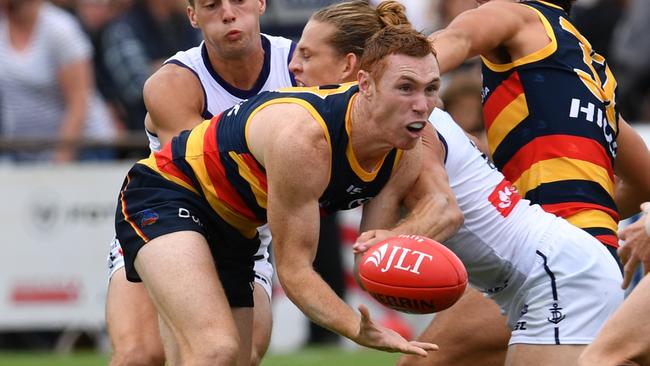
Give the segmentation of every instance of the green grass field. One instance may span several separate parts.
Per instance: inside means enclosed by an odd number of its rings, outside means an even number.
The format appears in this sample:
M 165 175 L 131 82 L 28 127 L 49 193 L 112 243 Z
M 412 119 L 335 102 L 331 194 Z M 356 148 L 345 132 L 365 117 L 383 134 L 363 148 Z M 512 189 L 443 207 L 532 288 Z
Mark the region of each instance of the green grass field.
M 267 355 L 261 366 L 328 366 L 332 365 L 341 366 L 385 366 L 394 365 L 399 355 L 370 350 L 365 350 L 348 351 L 341 348 L 308 348 L 300 352 L 280 355 Z M 21 353 L 0 352 L 0 366 L 102 366 L 108 364 L 108 356 L 94 353 L 77 353 L 70 355 L 57 355 L 49 353 L 31 353 L 27 352 Z

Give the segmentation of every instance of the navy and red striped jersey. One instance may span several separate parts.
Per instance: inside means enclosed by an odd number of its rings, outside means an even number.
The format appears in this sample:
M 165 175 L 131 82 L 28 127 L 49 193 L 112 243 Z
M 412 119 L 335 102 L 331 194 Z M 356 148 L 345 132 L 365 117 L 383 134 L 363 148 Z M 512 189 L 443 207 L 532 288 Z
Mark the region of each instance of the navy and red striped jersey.
M 490 150 L 494 163 L 514 185 L 524 197 L 592 234 L 603 243 L 616 247 L 618 243 L 616 234 L 619 217 L 614 200 L 614 171 L 613 166 L 617 148 L 618 116 L 615 106 L 616 82 L 604 58 L 594 51 L 589 43 L 570 22 L 567 14 L 559 6 L 541 1 L 524 1 L 522 6 L 528 6 L 537 13 L 551 42 L 536 52 L 507 64 L 495 64 L 483 57 L 483 110 Z
M 269 92 L 264 92 L 225 111 L 221 114 L 176 137 L 160 151 L 139 162 L 147 166 L 165 178 L 205 198 L 215 212 L 229 224 L 238 229 L 245 237 L 254 237 L 257 227 L 266 222 L 267 196 L 267 181 L 265 169 L 250 152 L 246 138 L 246 129 L 249 121 L 264 107 L 272 104 L 291 103 L 303 106 L 323 128 L 323 132 L 331 147 L 330 182 L 319 200 L 321 213 L 327 214 L 342 210 L 355 208 L 376 195 L 388 181 L 400 159 L 402 151 L 393 148 L 371 173 L 362 169 L 355 156 L 350 144 L 350 110 L 354 99 L 358 94 L 358 86 L 354 83 L 343 84 L 310 88 L 287 88 Z

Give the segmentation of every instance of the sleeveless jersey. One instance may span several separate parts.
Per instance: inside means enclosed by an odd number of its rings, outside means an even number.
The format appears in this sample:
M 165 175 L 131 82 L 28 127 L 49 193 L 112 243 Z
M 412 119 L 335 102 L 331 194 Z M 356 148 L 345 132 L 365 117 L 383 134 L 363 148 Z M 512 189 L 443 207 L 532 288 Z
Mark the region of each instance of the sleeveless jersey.
M 217 214 L 247 237 L 254 237 L 256 227 L 266 222 L 267 192 L 267 182 L 265 170 L 250 152 L 246 138 L 246 129 L 249 121 L 264 107 L 272 104 L 287 103 L 302 105 L 321 126 L 331 148 L 331 162 L 329 183 L 319 201 L 321 213 L 326 214 L 342 210 L 355 208 L 376 195 L 387 182 L 399 161 L 402 152 L 393 148 L 371 174 L 363 170 L 356 159 L 349 140 L 350 109 L 359 89 L 355 83 L 311 88 L 289 88 L 259 94 L 229 109 L 189 131 L 185 131 L 176 137 L 159 152 L 140 162 L 157 172 L 163 177 L 184 187 L 204 197 Z
M 447 113 L 436 108 L 429 119 L 446 148 L 445 165 L 450 185 L 464 216 L 464 222 L 457 233 L 444 243 L 457 255 L 465 265 L 473 285 L 483 292 L 493 296 L 509 296 L 510 289 L 517 289 L 527 277 L 535 259 L 535 250 L 558 218 L 544 211 L 537 205 L 531 205 L 528 200 L 523 199 L 499 171 L 494 168 Z
M 490 150 L 494 163 L 514 185 L 524 197 L 535 203 L 541 204 L 544 210 L 565 218 L 574 225 L 585 230 L 605 244 L 618 247 L 616 234 L 619 217 L 614 200 L 614 174 L 613 165 L 617 150 L 618 114 L 615 107 L 616 82 L 604 58 L 593 51 L 589 43 L 570 22 L 566 13 L 558 6 L 542 1 L 526 1 L 521 4 L 534 10 L 542 21 L 551 42 L 541 50 L 507 64 L 494 64 L 483 57 L 483 111 Z
M 167 60 L 165 64 L 174 64 L 188 69 L 194 73 L 198 79 L 203 90 L 204 98 L 203 118 L 207 120 L 238 103 L 263 91 L 273 90 L 296 85 L 293 75 L 287 68 L 296 45 L 289 39 L 262 34 L 261 40 L 264 51 L 264 61 L 262 70 L 254 87 L 249 90 L 238 89 L 227 83 L 213 68 L 208 57 L 207 49 L 203 41 L 198 47 L 179 52 Z M 161 146 L 157 136 L 150 131 L 146 131 L 150 142 L 151 151 L 159 151 Z

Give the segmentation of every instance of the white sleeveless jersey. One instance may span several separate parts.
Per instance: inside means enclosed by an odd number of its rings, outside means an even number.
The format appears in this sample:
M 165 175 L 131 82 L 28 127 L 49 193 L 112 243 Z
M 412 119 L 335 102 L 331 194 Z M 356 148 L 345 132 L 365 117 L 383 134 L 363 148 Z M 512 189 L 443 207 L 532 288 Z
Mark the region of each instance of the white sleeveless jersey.
M 202 113 L 203 119 L 209 119 L 223 111 L 244 100 L 256 95 L 262 91 L 273 90 L 286 87 L 295 86 L 295 81 L 288 69 L 288 64 L 292 55 L 295 45 L 291 40 L 282 37 L 278 37 L 262 34 L 262 46 L 264 50 L 264 64 L 259 77 L 254 87 L 249 90 L 242 90 L 234 87 L 221 78 L 213 68 L 209 60 L 206 47 L 203 41 L 199 46 L 188 50 L 179 52 L 167 60 L 165 64 L 174 64 L 188 69 L 194 73 L 199 80 L 204 93 L 204 107 Z M 161 147 L 158 137 L 147 130 L 151 151 L 158 151 Z
M 429 120 L 437 130 L 446 150 L 445 164 L 450 184 L 465 218 L 464 223 L 458 233 L 444 243 L 466 264 L 471 284 L 484 293 L 497 297 L 509 296 L 521 286 L 533 266 L 537 249 L 544 236 L 558 218 L 545 212 L 541 208 L 520 197 L 501 173 L 488 163 L 487 159 L 446 112 L 436 109 L 431 115 Z

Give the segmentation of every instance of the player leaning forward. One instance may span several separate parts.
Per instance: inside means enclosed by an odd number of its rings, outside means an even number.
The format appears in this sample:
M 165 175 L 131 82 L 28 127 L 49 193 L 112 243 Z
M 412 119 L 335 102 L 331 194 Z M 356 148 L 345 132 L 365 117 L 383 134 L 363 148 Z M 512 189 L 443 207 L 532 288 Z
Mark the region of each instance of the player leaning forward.
M 440 240 L 460 258 L 466 266 L 471 284 L 496 302 L 507 317 L 512 333 L 505 365 L 555 365 L 575 365 L 582 348 L 591 342 L 606 320 L 623 301 L 623 292 L 619 285 L 622 277 L 614 258 L 594 237 L 522 198 L 500 172 L 491 165 L 448 114 L 436 109 L 429 118 L 436 131 L 427 127 L 423 132 L 423 169 L 417 184 L 406 199 L 415 212 L 423 212 L 413 219 L 402 222 L 390 232 L 383 230 L 370 230 L 363 233 L 354 247 L 357 253 L 364 252 L 379 240 L 397 233 L 420 234 Z M 421 196 L 430 194 L 431 186 L 440 192 L 452 190 L 447 199 L 459 205 L 465 220 L 456 234 L 449 236 L 429 221 L 441 221 L 441 217 L 427 216 L 425 206 L 429 203 Z M 399 213 L 385 210 L 382 215 L 369 217 L 364 223 L 364 229 L 392 226 Z M 371 201 L 369 207 L 379 202 Z
M 377 195 L 389 197 L 381 201 L 397 204 L 416 180 L 421 168 L 421 132 L 436 101 L 440 75 L 427 38 L 408 28 L 389 27 L 372 37 L 362 58 L 358 79 L 359 83 L 324 89 L 296 88 L 261 94 L 176 137 L 159 152 L 135 164 L 128 174 L 120 194 L 116 216 L 116 231 L 125 253 L 127 277 L 133 281 L 143 280 L 161 316 L 161 332 L 171 334 L 174 344 L 165 343 L 166 351 L 179 358 L 169 360 L 173 364 L 248 365 L 252 317 L 253 256 L 259 244 L 256 228 L 267 220 L 273 233 L 278 277 L 288 296 L 313 320 L 363 345 L 379 349 L 424 355 L 436 347 L 431 344 L 406 341 L 396 333 L 373 323 L 364 307 L 360 307 L 361 316 L 343 302 L 313 270 L 312 263 L 317 247 L 319 214 L 352 208 Z M 381 215 L 366 208 L 363 215 Z

